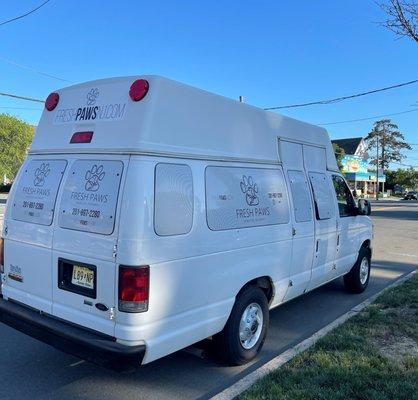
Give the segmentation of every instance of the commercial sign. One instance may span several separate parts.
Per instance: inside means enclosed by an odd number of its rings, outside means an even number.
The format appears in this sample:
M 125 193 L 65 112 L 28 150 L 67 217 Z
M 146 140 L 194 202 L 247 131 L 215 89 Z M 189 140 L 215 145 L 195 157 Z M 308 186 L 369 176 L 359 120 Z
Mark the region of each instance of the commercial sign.
M 346 155 L 342 158 L 341 162 L 343 166 L 343 172 L 356 173 L 367 173 L 368 169 L 368 164 L 367 160 L 363 159 L 362 157 L 351 155 Z
M 66 160 L 31 160 L 28 164 L 23 166 L 20 177 L 13 204 L 12 215 L 12 219 L 43 225 L 50 225 L 53 219 L 55 203 L 58 190 L 61 180 L 67 164 Z
M 220 230 L 288 223 L 289 219 L 289 209 L 283 174 L 281 170 L 275 169 L 220 167 L 207 167 L 206 172 L 207 221 L 210 229 L 215 230 Z
M 72 166 L 69 172 L 64 188 L 61 201 L 59 223 L 61 227 L 71 229 L 104 234 L 110 234 L 113 232 L 116 208 L 120 182 L 123 168 L 123 163 L 119 161 L 81 160 L 77 160 Z

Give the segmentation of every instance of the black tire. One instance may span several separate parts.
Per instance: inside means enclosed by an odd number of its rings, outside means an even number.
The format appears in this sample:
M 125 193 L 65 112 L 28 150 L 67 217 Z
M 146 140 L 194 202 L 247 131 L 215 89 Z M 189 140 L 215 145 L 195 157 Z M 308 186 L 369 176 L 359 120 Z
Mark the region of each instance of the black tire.
M 366 247 L 362 247 L 359 252 L 358 258 L 356 262 L 350 271 L 350 272 L 345 275 L 344 278 L 345 289 L 350 293 L 362 293 L 367 287 L 369 282 L 370 276 L 371 258 L 371 254 L 370 249 Z M 362 262 L 367 262 L 367 277 L 364 281 L 364 265 L 362 269 Z
M 261 349 L 264 343 L 266 337 L 269 321 L 269 313 L 268 304 L 266 296 L 262 290 L 255 286 L 248 286 L 237 296 L 236 300 L 227 323 L 222 331 L 214 337 L 215 350 L 220 358 L 229 365 L 242 365 L 254 359 Z M 258 326 L 262 326 L 260 335 L 258 339 L 251 348 L 247 349 L 243 347 L 240 338 L 240 323 L 244 312 L 252 303 L 256 303 L 260 307 L 263 317 L 262 324 L 253 324 Z

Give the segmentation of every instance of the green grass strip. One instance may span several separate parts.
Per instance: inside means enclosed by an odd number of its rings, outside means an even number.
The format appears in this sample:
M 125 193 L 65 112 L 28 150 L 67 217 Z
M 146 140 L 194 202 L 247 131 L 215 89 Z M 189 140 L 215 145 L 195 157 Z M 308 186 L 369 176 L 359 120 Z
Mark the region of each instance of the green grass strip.
M 262 379 L 239 397 L 242 400 L 256 399 L 323 400 L 348 400 L 352 399 L 373 400 L 418 400 L 418 274 L 411 279 L 379 296 L 375 302 L 318 341 L 313 347 L 297 356 L 278 370 Z

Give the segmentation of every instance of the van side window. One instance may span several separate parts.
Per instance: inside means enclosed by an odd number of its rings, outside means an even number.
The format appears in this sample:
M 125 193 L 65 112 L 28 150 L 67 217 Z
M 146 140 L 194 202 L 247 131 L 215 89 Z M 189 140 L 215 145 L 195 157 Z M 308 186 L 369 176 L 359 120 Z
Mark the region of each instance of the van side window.
M 336 196 L 338 205 L 339 213 L 340 217 L 350 216 L 354 215 L 355 203 L 350 190 L 346 183 L 342 177 L 337 175 L 333 175 L 332 178 Z
M 12 218 L 16 220 L 47 226 L 52 224 L 57 194 L 67 164 L 66 160 L 46 160 L 32 159 L 28 164 L 24 164 L 20 172 L 18 185 L 13 199 Z
M 155 188 L 154 211 L 154 227 L 156 234 L 162 236 L 186 234 L 191 230 L 193 222 L 193 210 L 194 206 L 193 199 L 193 182 L 191 169 L 188 165 L 164 163 L 158 163 L 155 169 Z
M 309 193 L 308 183 L 303 172 L 295 170 L 288 170 L 288 176 L 293 200 L 295 220 L 297 222 L 307 222 L 312 220 L 312 208 L 311 201 Z
M 288 223 L 290 219 L 290 213 L 286 187 L 282 169 L 228 167 L 218 166 L 208 166 L 205 173 L 207 222 L 210 229 L 215 231 L 222 230 L 254 227 Z
M 318 220 L 329 219 L 334 216 L 334 200 L 332 190 L 329 181 L 325 173 L 310 172 L 309 176 L 314 197 L 316 210 L 316 217 Z

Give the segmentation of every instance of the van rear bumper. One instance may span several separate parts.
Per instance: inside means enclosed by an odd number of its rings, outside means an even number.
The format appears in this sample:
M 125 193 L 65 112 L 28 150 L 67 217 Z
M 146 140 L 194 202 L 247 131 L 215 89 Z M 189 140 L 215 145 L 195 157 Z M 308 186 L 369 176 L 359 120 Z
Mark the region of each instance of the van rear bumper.
M 145 354 L 146 346 L 144 345 L 128 346 L 117 343 L 115 338 L 65 322 L 22 305 L 0 298 L 0 321 L 9 326 L 67 353 L 74 355 L 92 362 L 106 367 L 118 370 L 125 370 L 140 365 Z

